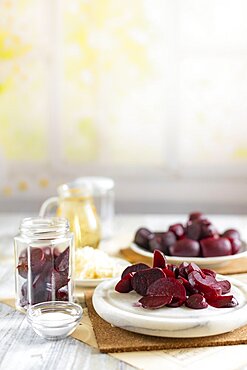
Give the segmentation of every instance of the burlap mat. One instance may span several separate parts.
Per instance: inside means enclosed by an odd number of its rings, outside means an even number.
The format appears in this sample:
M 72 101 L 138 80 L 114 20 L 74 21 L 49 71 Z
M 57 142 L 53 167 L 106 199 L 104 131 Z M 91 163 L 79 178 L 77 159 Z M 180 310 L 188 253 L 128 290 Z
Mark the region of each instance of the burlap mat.
M 141 351 L 160 350 L 166 350 L 186 348 L 221 346 L 247 344 L 247 325 L 241 328 L 229 333 L 214 336 L 197 338 L 164 338 L 144 335 L 130 332 L 113 326 L 99 317 L 95 311 L 92 304 L 92 294 L 86 294 L 86 303 L 88 310 L 89 317 L 91 321 L 95 335 L 99 350 L 105 353 Z
M 217 273 L 222 274 L 233 274 L 246 273 L 247 271 L 247 257 L 239 257 L 241 258 L 232 261 L 228 263 L 224 263 L 221 267 L 215 268 L 213 268 Z M 133 251 L 133 250 L 129 248 L 125 248 L 120 250 L 120 254 L 122 258 L 124 258 L 130 262 L 133 263 L 142 262 L 151 265 L 152 263 L 152 258 L 146 257 L 139 254 Z

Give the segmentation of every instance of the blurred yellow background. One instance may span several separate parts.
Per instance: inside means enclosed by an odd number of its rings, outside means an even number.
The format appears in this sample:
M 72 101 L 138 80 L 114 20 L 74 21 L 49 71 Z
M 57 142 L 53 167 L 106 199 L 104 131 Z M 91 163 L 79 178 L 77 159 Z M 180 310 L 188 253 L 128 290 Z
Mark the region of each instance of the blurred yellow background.
M 121 212 L 183 212 L 195 207 L 212 212 L 247 212 L 246 188 L 247 182 L 247 126 L 246 122 L 247 80 L 247 3 L 243 0 L 134 0 L 0 0 L 0 209 L 5 210 L 37 209 L 39 203 L 54 192 L 58 184 L 82 175 L 105 175 L 113 177 L 117 184 L 117 203 Z

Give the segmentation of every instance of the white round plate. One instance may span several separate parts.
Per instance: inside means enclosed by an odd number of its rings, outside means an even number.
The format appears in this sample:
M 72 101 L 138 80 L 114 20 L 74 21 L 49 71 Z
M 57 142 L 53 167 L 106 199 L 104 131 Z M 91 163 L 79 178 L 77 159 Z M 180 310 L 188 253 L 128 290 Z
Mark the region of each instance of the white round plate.
M 93 288 L 97 286 L 99 284 L 104 281 L 108 281 L 112 279 L 113 278 L 100 278 L 98 279 L 75 279 L 76 286 L 87 288 Z M 123 270 L 127 267 L 131 265 L 131 263 L 126 260 L 119 258 L 113 257 L 114 260 L 119 267 L 119 274 L 118 276 L 114 276 L 114 278 L 120 277 Z
M 201 337 L 220 334 L 232 331 L 246 324 L 247 324 L 247 285 L 243 284 L 236 280 L 227 278 L 232 284 L 231 294 L 233 294 L 238 301 L 239 305 L 233 308 L 216 308 L 209 306 L 205 309 L 196 310 L 188 308 L 185 306 L 175 308 L 169 307 L 165 307 L 154 310 L 150 310 L 133 306 L 142 297 L 135 292 L 125 293 L 117 293 L 114 288 L 119 279 L 103 282 L 95 289 L 93 297 L 93 305 L 99 316 L 109 323 L 126 330 L 143 334 L 164 337 L 182 338 L 197 337 Z M 225 277 L 217 276 L 217 278 L 227 279 Z
M 234 255 L 223 256 L 213 257 L 184 257 L 170 256 L 166 256 L 167 260 L 168 263 L 175 264 L 179 264 L 185 261 L 189 263 L 193 262 L 197 264 L 197 265 L 201 267 L 214 268 L 219 267 L 231 261 L 242 257 L 247 254 L 247 244 L 244 242 L 242 242 L 242 247 L 239 253 L 238 253 Z M 130 248 L 135 252 L 143 256 L 153 258 L 153 253 L 149 251 L 145 250 L 134 243 L 131 243 Z

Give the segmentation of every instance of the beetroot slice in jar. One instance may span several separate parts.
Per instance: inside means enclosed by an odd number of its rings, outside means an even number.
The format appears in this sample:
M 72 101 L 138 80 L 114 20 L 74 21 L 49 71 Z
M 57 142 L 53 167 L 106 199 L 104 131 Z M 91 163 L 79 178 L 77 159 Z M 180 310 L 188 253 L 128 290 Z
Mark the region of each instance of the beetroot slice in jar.
M 200 294 L 193 294 L 189 297 L 188 297 L 185 303 L 186 306 L 193 309 L 203 309 L 208 307 L 208 303 L 206 302 L 205 297 Z
M 143 263 L 136 263 L 138 264 L 131 265 L 126 268 L 122 273 L 121 278 L 123 278 L 130 273 L 133 273 L 141 270 L 145 270 L 151 267 Z
M 141 298 L 138 302 L 141 303 L 142 307 L 146 309 L 155 309 L 163 307 L 172 301 L 172 296 L 168 296 L 168 295 L 166 296 L 145 296 Z
M 133 278 L 134 273 L 129 273 L 126 275 L 116 284 L 115 289 L 117 292 L 122 293 L 127 293 L 133 290 L 131 282 L 132 276 Z
M 45 256 L 43 250 L 44 249 L 31 247 L 30 250 L 31 268 L 31 269 L 33 273 L 37 273 L 41 271 L 44 265 L 45 261 Z
M 237 300 L 232 296 L 234 295 L 231 295 L 227 296 L 219 296 L 211 299 L 207 298 L 207 301 L 209 305 L 214 307 L 217 308 L 231 308 L 237 306 L 238 304 Z
M 69 259 L 70 249 L 68 246 L 56 259 L 54 265 L 55 265 L 55 269 L 59 272 L 61 272 L 67 270 L 68 270 L 69 266 Z
M 166 258 L 164 254 L 164 253 L 159 250 L 155 250 L 154 252 L 153 259 L 153 268 L 158 267 L 163 268 L 161 269 L 166 268 Z
M 143 296 L 145 296 L 147 292 L 149 286 L 157 280 L 161 278 L 165 277 L 165 275 L 161 268 L 150 268 L 149 269 L 137 271 L 132 278 L 131 281 L 132 286 L 135 291 L 139 294 Z

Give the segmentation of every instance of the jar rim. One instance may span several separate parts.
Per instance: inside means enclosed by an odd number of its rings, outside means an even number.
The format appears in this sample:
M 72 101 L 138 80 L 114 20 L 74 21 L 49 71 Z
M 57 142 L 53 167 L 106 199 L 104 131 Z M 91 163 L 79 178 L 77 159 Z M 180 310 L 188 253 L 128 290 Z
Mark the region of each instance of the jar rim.
M 66 218 L 58 217 L 51 217 L 47 218 L 37 217 L 29 217 L 23 219 L 20 225 L 20 230 L 21 234 L 31 237 L 39 237 L 43 239 L 50 238 L 51 236 L 55 237 L 57 236 L 61 236 L 67 233 L 70 229 L 68 220 Z

